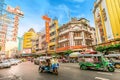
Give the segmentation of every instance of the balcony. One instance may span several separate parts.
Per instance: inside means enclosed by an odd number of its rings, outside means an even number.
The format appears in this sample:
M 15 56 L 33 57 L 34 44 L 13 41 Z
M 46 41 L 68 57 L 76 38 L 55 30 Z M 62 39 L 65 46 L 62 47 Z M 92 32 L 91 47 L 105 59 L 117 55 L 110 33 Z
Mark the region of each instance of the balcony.
M 81 49 L 87 47 L 83 45 L 77 45 L 75 46 L 71 46 L 71 49 Z
M 52 39 L 56 37 L 56 35 L 52 35 L 54 36 L 50 36 L 50 39 Z
M 52 42 L 47 45 L 51 46 L 57 44 L 54 42 Z
M 85 37 L 86 40 L 93 40 L 93 38 L 89 37 Z
M 59 35 L 61 35 L 69 32 L 69 30 L 65 30 L 61 32 L 59 32 Z
M 66 47 L 57 48 L 56 51 L 58 52 L 62 52 L 70 49 L 70 46 L 66 46 Z
M 51 33 L 55 31 L 55 29 L 51 29 L 50 32 Z
M 83 37 L 74 37 L 74 39 L 83 39 Z
M 64 42 L 68 40 L 66 37 L 65 39 L 59 40 L 58 43 Z

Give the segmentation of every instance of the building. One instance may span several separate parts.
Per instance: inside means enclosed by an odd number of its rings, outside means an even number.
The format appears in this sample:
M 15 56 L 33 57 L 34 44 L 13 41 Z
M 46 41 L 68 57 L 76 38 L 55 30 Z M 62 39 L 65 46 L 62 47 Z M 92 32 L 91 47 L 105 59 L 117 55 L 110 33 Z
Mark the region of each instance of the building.
M 42 38 L 41 35 L 42 37 L 42 33 L 41 32 L 37 32 L 37 36 L 35 45 L 36 47 L 36 54 L 39 55 L 40 54 L 39 51 L 40 51 L 42 47 L 41 46 L 42 40 L 41 42 Z
M 35 53 L 42 55 L 46 55 L 46 54 L 48 50 L 46 49 L 48 49 L 46 41 L 46 36 L 45 32 L 41 33 L 40 32 L 39 41 L 38 39 L 39 43 L 39 50 Z M 38 44 L 38 43 L 37 42 L 37 44 Z
M 63 52 L 67 50 L 77 51 L 81 51 L 87 49 L 88 47 L 96 44 L 95 33 L 95 29 L 92 27 L 90 25 L 88 20 L 84 18 L 79 19 L 79 20 L 75 18 L 72 18 L 71 21 L 66 24 L 65 24 L 58 29 L 58 36 L 57 43 L 58 45 L 56 51 L 58 53 Z
M 48 44 L 48 54 L 52 54 L 56 52 L 56 48 L 57 44 L 56 43 L 56 39 L 58 35 L 58 30 L 57 32 L 58 28 L 58 21 L 59 20 L 55 19 L 51 21 L 50 25 L 49 29 L 50 27 L 49 35 L 50 33 L 50 42 Z
M 33 28 L 30 28 L 32 29 L 28 29 L 30 30 L 24 34 L 23 37 L 23 52 L 26 53 L 31 53 L 33 43 L 32 42 L 33 37 L 37 36 L 36 35 L 36 34 Z
M 93 11 L 95 24 L 96 31 L 97 43 L 99 44 L 104 43 L 108 43 L 109 41 L 113 41 L 120 38 L 120 26 L 119 28 L 120 24 L 120 0 L 96 0 L 95 4 L 94 2 L 94 7 Z

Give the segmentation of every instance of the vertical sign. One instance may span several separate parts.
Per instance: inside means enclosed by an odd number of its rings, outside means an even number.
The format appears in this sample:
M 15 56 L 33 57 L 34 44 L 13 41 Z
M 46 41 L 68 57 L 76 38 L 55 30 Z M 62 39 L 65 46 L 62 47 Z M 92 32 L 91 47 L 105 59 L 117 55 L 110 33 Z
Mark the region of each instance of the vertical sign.
M 49 29 L 50 31 L 49 26 L 49 22 L 46 21 L 45 23 L 46 27 L 46 42 L 48 42 L 49 44 L 50 38 Z
M 49 25 L 49 24 L 51 20 L 51 18 L 49 18 L 49 17 L 45 15 L 46 16 L 41 17 L 45 20 L 46 32 L 46 42 L 49 43 L 50 39 L 50 35 L 49 30 L 50 32 Z

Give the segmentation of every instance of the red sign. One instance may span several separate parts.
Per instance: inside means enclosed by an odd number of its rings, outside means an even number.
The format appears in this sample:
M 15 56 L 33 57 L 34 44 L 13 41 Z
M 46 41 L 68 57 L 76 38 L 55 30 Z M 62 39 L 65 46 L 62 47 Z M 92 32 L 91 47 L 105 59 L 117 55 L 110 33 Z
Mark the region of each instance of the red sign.
M 50 38 L 49 29 L 50 31 L 49 26 L 49 22 L 46 21 L 45 25 L 46 23 L 46 42 L 49 42 L 50 40 Z

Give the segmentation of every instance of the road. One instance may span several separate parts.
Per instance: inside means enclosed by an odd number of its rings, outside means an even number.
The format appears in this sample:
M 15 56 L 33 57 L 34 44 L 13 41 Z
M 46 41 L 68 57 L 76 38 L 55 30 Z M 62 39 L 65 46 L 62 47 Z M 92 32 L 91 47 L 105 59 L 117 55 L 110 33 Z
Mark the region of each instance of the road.
M 21 63 L 17 65 L 13 66 L 10 68 L 4 69 L 0 69 L 0 80 L 6 80 L 5 78 L 13 74 L 17 76 L 21 76 L 19 77 L 23 80 L 120 80 L 120 70 L 117 69 L 116 71 L 111 73 L 109 72 L 98 71 L 88 70 L 81 70 L 79 69 L 79 65 L 75 63 L 66 63 L 60 64 L 59 73 L 59 75 L 55 75 L 51 73 L 38 73 L 38 66 L 33 64 L 34 63 L 28 62 L 25 62 Z

